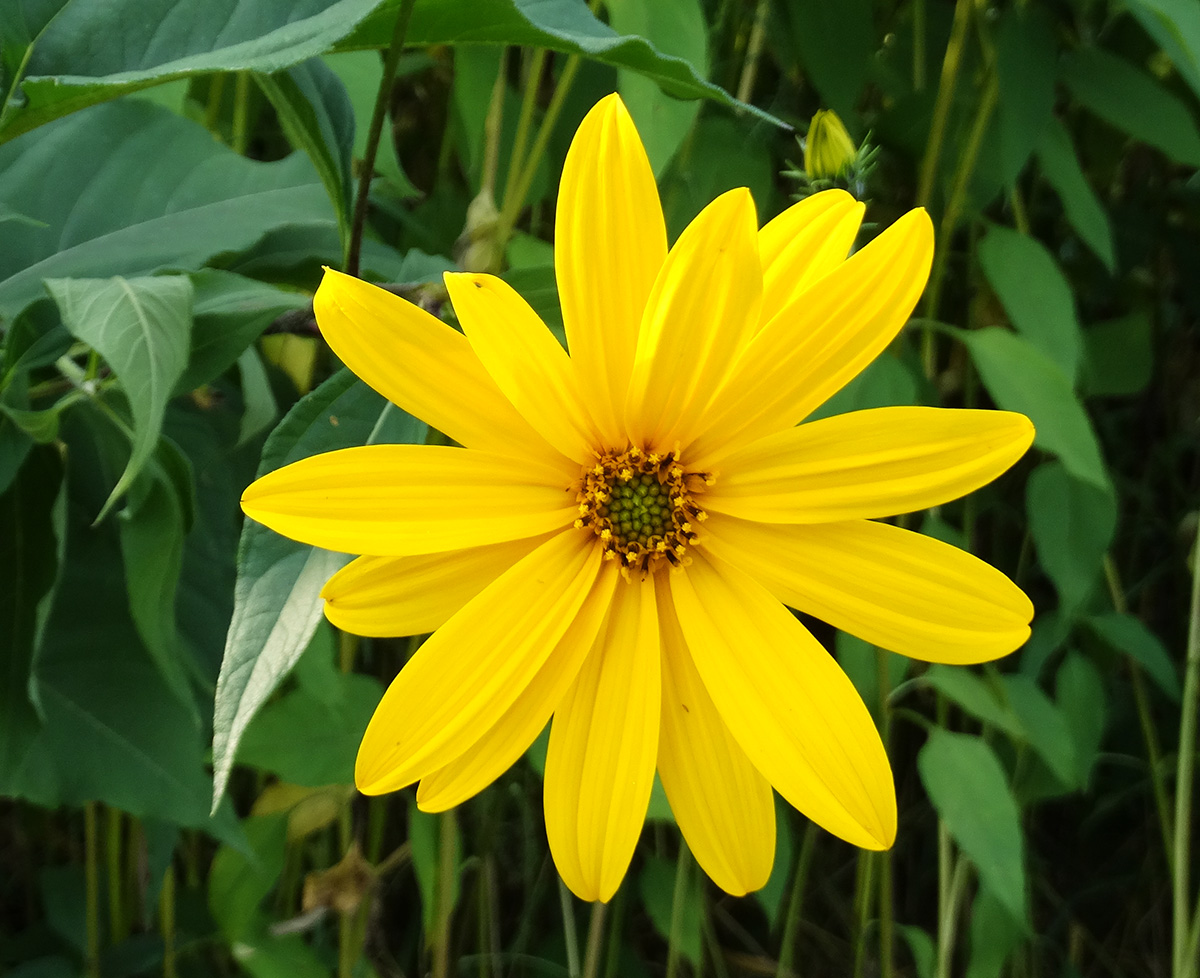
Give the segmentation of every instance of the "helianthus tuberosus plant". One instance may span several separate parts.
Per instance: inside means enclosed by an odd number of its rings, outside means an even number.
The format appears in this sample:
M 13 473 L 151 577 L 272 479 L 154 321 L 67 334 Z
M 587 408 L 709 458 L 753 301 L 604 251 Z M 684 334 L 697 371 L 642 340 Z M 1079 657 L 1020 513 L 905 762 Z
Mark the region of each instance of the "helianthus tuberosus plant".
M 849 258 L 864 208 L 840 190 L 813 195 L 759 229 L 750 194 L 736 189 L 713 200 L 669 249 L 655 182 L 637 133 L 618 97 L 601 100 L 582 123 L 566 160 L 557 205 L 555 260 L 569 355 L 514 290 L 490 274 L 447 274 L 446 283 L 463 334 L 389 292 L 329 270 L 314 301 L 321 332 L 348 367 L 394 403 L 444 432 L 462 447 L 382 445 L 347 449 L 298 462 L 256 481 L 242 497 L 245 513 L 291 538 L 360 556 L 325 587 L 326 614 L 338 627 L 370 637 L 433 632 L 386 691 L 359 749 L 355 779 L 364 793 L 390 792 L 419 781 L 418 805 L 444 811 L 479 792 L 514 763 L 551 719 L 544 799 L 549 844 L 562 878 L 583 899 L 609 900 L 626 872 L 642 826 L 656 769 L 686 841 L 709 876 L 731 894 L 753 891 L 767 881 L 775 851 L 772 788 L 815 822 L 859 847 L 887 849 L 896 834 L 896 802 L 889 763 L 873 723 L 851 682 L 788 607 L 814 615 L 881 647 L 929 661 L 969 664 L 1005 655 L 1026 640 L 1033 607 L 1002 573 L 963 551 L 876 519 L 932 507 L 970 492 L 1003 472 L 1030 447 L 1034 430 L 1025 416 L 1007 412 L 894 406 L 799 424 L 889 346 L 922 293 L 932 254 L 932 227 L 923 209 L 910 212 Z

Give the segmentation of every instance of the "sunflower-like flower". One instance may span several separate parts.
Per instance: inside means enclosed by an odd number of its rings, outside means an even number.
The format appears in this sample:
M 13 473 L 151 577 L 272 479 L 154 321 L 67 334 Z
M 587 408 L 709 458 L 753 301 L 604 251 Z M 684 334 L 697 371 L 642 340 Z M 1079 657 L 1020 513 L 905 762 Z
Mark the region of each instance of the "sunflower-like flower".
M 848 678 L 788 607 L 813 615 L 886 649 L 934 662 L 967 663 L 993 659 L 1023 644 L 1033 610 L 1026 596 L 1001 573 L 966 552 L 875 519 L 928 508 L 968 493 L 1005 471 L 1029 446 L 1034 430 L 1024 415 L 995 411 L 889 407 L 798 424 L 884 350 L 903 325 L 924 287 L 932 252 L 932 228 L 924 210 L 913 210 L 848 259 L 864 209 L 836 190 L 811 196 L 759 229 L 748 190 L 727 192 L 701 211 L 669 250 L 655 181 L 637 133 L 620 99 L 611 95 L 585 117 L 567 155 L 557 203 L 555 263 L 569 355 L 521 297 L 498 277 L 447 273 L 445 281 L 463 333 L 379 288 L 330 270 L 315 297 L 316 319 L 333 350 L 357 375 L 397 405 L 442 431 L 461 446 L 385 445 L 349 448 L 297 462 L 255 481 L 242 498 L 246 514 L 294 540 L 361 556 L 331 578 L 323 592 L 327 617 L 338 627 L 369 637 L 431 633 L 385 692 L 357 753 L 356 782 L 369 795 L 418 783 L 417 802 L 426 811 L 443 811 L 476 794 L 512 765 L 551 720 L 544 786 L 545 823 L 552 855 L 565 882 L 581 898 L 609 900 L 626 872 L 642 827 L 656 769 L 682 834 L 708 876 L 733 895 L 764 885 L 776 850 L 772 787 L 809 818 L 854 845 L 882 850 L 895 840 L 896 806 L 891 769 L 873 721 Z

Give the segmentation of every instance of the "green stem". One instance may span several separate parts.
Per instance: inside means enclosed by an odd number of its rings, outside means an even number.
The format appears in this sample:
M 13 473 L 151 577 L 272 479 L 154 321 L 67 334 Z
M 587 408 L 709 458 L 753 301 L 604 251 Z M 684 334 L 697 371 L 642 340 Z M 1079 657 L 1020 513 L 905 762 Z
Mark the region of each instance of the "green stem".
M 873 884 L 874 853 L 859 849 L 857 857 L 856 887 L 854 904 L 856 909 L 853 940 L 854 952 L 854 963 L 853 972 L 854 978 L 862 978 L 865 961 L 866 933 L 871 911 Z
M 1161 751 L 1149 704 L 1149 699 L 1141 669 L 1133 657 L 1127 656 L 1126 660 L 1130 673 L 1139 722 L 1146 748 L 1151 783 L 1168 872 L 1173 873 L 1175 853 L 1172 843 L 1172 818 L 1169 807 L 1167 790 L 1162 774 L 1163 769 Z M 1103 568 L 1110 597 L 1114 610 L 1120 614 L 1128 614 L 1128 608 L 1118 570 L 1111 554 L 1106 553 L 1103 559 Z
M 683 909 L 686 899 L 689 872 L 691 861 L 691 853 L 685 841 L 681 837 L 674 885 L 666 970 L 666 978 L 675 978 L 678 966 L 682 936 Z
M 792 973 L 792 962 L 802 914 L 805 892 L 817 834 L 815 824 L 810 821 L 805 824 L 804 834 L 793 875 L 793 882 L 786 913 L 776 976 L 780 978 L 788 978 Z
M 958 858 L 940 907 L 938 926 L 938 938 L 936 978 L 950 978 L 957 927 L 958 909 L 967 879 L 968 864 L 966 859 Z M 943 827 L 939 825 L 940 832 Z
M 878 899 L 880 971 L 881 978 L 894 978 L 894 957 L 893 952 L 894 930 L 893 924 L 894 908 L 892 872 L 892 852 L 888 850 L 875 854 L 880 866 Z M 889 708 L 890 689 L 889 654 L 885 649 L 876 648 L 876 658 L 880 736 L 886 751 L 890 746 L 890 736 L 891 718 Z
M 624 888 L 619 888 L 613 902 L 612 915 L 608 932 L 604 978 L 616 978 L 620 965 L 626 897 Z
M 364 232 L 370 188 L 383 125 L 387 112 L 403 46 L 415 0 L 401 0 L 377 95 L 372 117 L 368 131 L 360 179 L 353 213 L 351 229 L 343 264 L 347 274 L 357 276 L 359 271 L 362 237 Z
M 238 155 L 245 155 L 249 141 L 249 105 L 251 77 L 249 71 L 241 71 L 236 74 L 231 147 Z
M 437 909 L 434 942 L 433 978 L 450 978 L 450 926 L 453 907 L 453 892 L 456 870 L 455 861 L 457 828 L 455 815 L 452 809 L 439 816 L 439 873 L 436 893 Z
M 218 128 L 221 112 L 224 90 L 227 77 L 225 73 L 215 73 L 210 80 L 207 103 L 205 110 L 205 126 L 214 136 L 218 135 Z
M 12 78 L 9 88 L 5 93 L 3 103 L 0 107 L 0 124 L 8 115 L 14 108 L 13 98 L 16 94 L 21 81 L 24 77 L 27 66 L 33 52 L 34 44 L 30 43 L 26 47 L 21 60 Z
M 113 808 L 108 808 L 106 814 L 106 830 L 105 851 L 108 892 L 108 910 L 110 934 L 110 941 L 114 946 L 124 939 L 122 896 L 122 812 Z
M 564 881 L 559 877 L 558 882 L 561 912 L 563 920 L 564 936 L 567 960 L 568 978 L 581 978 L 581 971 L 576 927 L 572 897 Z
M 1189 879 L 1192 793 L 1195 763 L 1198 707 L 1200 703 L 1200 533 L 1197 533 L 1193 554 L 1192 583 L 1182 708 L 1180 723 L 1175 786 L 1173 903 L 1173 978 L 1189 978 L 1197 971 L 1195 957 L 1188 958 L 1190 906 Z
M 944 141 L 949 112 L 952 105 L 968 27 L 970 23 L 973 0 L 957 0 L 951 32 L 944 58 L 928 143 L 922 163 L 917 200 L 918 206 L 929 206 Z
M 481 193 L 486 192 L 494 198 L 498 166 L 501 129 L 506 81 L 507 48 L 501 48 L 500 60 L 489 104 L 484 126 L 485 135 L 483 168 L 481 182 Z
M 504 200 L 510 199 L 515 191 L 516 181 L 525 161 L 530 130 L 547 54 L 546 48 L 538 48 L 533 52 L 524 83 L 523 98 L 509 163 L 503 196 Z
M 163 942 L 163 978 L 177 978 L 175 940 L 175 873 L 173 865 L 168 865 L 164 875 L 159 901 L 159 927 Z
M 597 900 L 592 906 L 582 972 L 582 978 L 594 978 L 598 975 L 607 905 Z
M 914 0 L 913 9 L 913 50 L 912 75 L 914 92 L 921 92 L 925 86 L 925 62 L 926 0 Z
M 86 931 L 87 952 L 86 971 L 88 978 L 99 978 L 100 929 L 99 912 L 99 881 L 96 807 L 94 802 L 87 802 L 84 807 L 85 853 Z
M 735 97 L 741 102 L 748 103 L 752 94 L 758 71 L 759 62 L 765 39 L 766 24 L 769 8 L 767 0 L 758 0 L 753 23 L 747 47 L 747 51 Z

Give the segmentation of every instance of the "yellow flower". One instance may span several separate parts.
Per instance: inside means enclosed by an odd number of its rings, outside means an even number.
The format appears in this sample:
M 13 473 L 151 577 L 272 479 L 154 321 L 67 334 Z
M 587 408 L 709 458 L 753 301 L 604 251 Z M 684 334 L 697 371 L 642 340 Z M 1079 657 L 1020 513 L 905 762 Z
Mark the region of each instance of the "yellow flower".
M 803 164 L 806 174 L 813 179 L 836 177 L 848 168 L 856 158 L 857 150 L 840 118 L 831 110 L 819 110 L 812 118 L 804 146 Z
M 389 445 L 349 448 L 296 463 L 256 481 L 242 497 L 245 513 L 285 535 L 331 550 L 365 554 L 330 579 L 323 593 L 332 623 L 368 637 L 432 632 L 387 691 L 364 737 L 356 763 L 356 784 L 367 794 L 395 791 L 419 780 L 418 804 L 427 811 L 445 810 L 476 794 L 515 762 L 553 716 L 545 773 L 544 812 L 551 852 L 566 883 L 583 899 L 610 899 L 626 871 L 642 827 L 656 768 L 686 842 L 713 881 L 735 895 L 763 886 L 776 849 L 772 787 L 808 817 L 855 845 L 881 850 L 894 842 L 896 806 L 890 766 L 870 716 L 849 679 L 785 605 L 810 613 L 887 649 L 938 662 L 977 663 L 1015 650 L 1028 637 L 1031 603 L 1004 575 L 961 550 L 873 519 L 932 507 L 971 491 L 1006 470 L 1029 446 L 1034 431 L 1025 416 L 995 411 L 885 407 L 796 426 L 888 346 L 925 286 L 933 234 L 925 211 L 912 211 L 847 260 L 864 208 L 840 190 L 811 196 L 759 230 L 747 190 L 729 191 L 705 208 L 669 251 L 654 178 L 636 131 L 620 99 L 611 95 L 587 114 L 567 155 L 558 200 L 554 258 L 570 357 L 519 295 L 493 275 L 448 273 L 445 281 L 464 334 L 383 290 L 330 270 L 315 298 L 316 316 L 333 351 L 368 384 L 464 447 Z

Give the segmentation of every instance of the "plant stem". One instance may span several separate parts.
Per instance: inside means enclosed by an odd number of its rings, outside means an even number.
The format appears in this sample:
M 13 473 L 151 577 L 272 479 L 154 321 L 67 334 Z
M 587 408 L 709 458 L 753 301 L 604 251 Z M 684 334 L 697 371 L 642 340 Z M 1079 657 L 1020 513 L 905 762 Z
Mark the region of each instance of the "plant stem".
M 564 937 L 566 948 L 568 978 L 581 978 L 581 972 L 578 945 L 578 941 L 572 897 L 564 881 L 559 876 L 558 881 L 561 913 L 563 919 Z
M 967 879 L 968 861 L 963 858 L 958 858 L 944 896 L 944 903 L 940 903 L 938 927 L 938 937 L 936 978 L 950 978 L 957 927 L 958 907 Z M 939 824 L 939 834 L 943 830 L 943 826 Z
M 892 852 L 888 850 L 874 855 L 880 865 L 878 903 L 880 970 L 881 978 L 892 978 L 894 971 L 893 943 L 894 939 L 893 917 L 894 910 L 892 874 Z M 881 738 L 886 751 L 890 746 L 890 734 L 891 720 L 889 708 L 890 693 L 889 654 L 885 649 L 876 648 L 879 721 Z
M 99 978 L 99 958 L 100 940 L 98 847 L 95 803 L 88 801 L 84 807 L 86 918 L 86 935 L 87 949 L 86 972 L 89 978 Z
M 524 164 L 531 124 L 546 60 L 547 52 L 543 47 L 533 51 L 524 83 L 524 90 L 521 108 L 509 162 L 503 197 L 506 201 L 513 195 L 519 174 Z
M 159 927 L 163 942 L 163 978 L 176 978 L 177 974 L 175 950 L 175 872 L 173 864 L 169 864 L 165 872 L 159 898 Z
M 1185 675 L 1180 723 L 1175 788 L 1173 902 L 1173 978 L 1189 978 L 1196 973 L 1196 960 L 1188 957 L 1190 909 L 1189 867 L 1190 863 L 1191 801 L 1195 763 L 1198 706 L 1200 706 L 1200 532 L 1198 532 L 1193 550 L 1192 585 L 1185 666 Z
M 792 973 L 792 965 L 794 950 L 801 918 L 806 887 L 817 835 L 814 823 L 808 821 L 805 825 L 804 835 L 797 858 L 785 919 L 776 974 L 777 978 L 788 978 Z
M 914 0 L 913 8 L 913 47 L 912 78 L 914 92 L 921 92 L 925 86 L 925 43 L 926 21 L 926 0 Z
M 666 970 L 666 978 L 675 978 L 679 960 L 682 935 L 683 909 L 686 897 L 691 858 L 690 849 L 681 837 L 674 885 Z
M 930 202 L 944 141 L 949 112 L 952 104 L 963 50 L 972 12 L 973 0 L 957 0 L 951 32 L 943 62 L 929 140 L 922 163 L 917 198 L 918 206 L 927 206 Z
M 108 897 L 108 907 L 110 942 L 114 945 L 124 939 L 122 896 L 122 812 L 113 808 L 108 808 L 106 814 L 106 831 L 105 850 Z
M 249 123 L 250 73 L 246 71 L 241 71 L 236 74 L 235 81 L 235 92 L 231 143 L 231 147 L 238 155 L 245 155 L 249 141 Z
M 453 907 L 453 893 L 456 870 L 455 862 L 457 829 L 455 813 L 451 810 L 439 815 L 439 873 L 436 894 L 437 908 L 434 943 L 433 978 L 450 978 L 450 926 Z
M 740 102 L 748 103 L 752 94 L 758 71 L 759 62 L 765 38 L 766 21 L 769 11 L 768 0 L 758 0 L 753 23 L 747 47 L 747 51 L 737 89 L 736 97 Z
M 853 937 L 854 955 L 853 978 L 862 978 L 865 960 L 866 934 L 872 904 L 874 853 L 859 849 L 857 856 L 856 884 L 854 905 L 856 910 Z
M 493 87 L 484 126 L 485 133 L 483 166 L 481 180 L 481 193 L 486 192 L 494 197 L 499 156 L 499 150 L 506 80 L 507 48 L 501 48 L 500 59 L 496 78 Z
M 354 208 L 349 239 L 343 264 L 346 274 L 357 276 L 359 271 L 362 238 L 364 231 L 371 183 L 382 130 L 391 96 L 399 61 L 415 0 L 401 0 L 377 95 L 364 151 L 363 166 Z
M 607 907 L 605 903 L 597 901 L 592 906 L 582 972 L 582 978 L 596 978 L 598 973 Z

